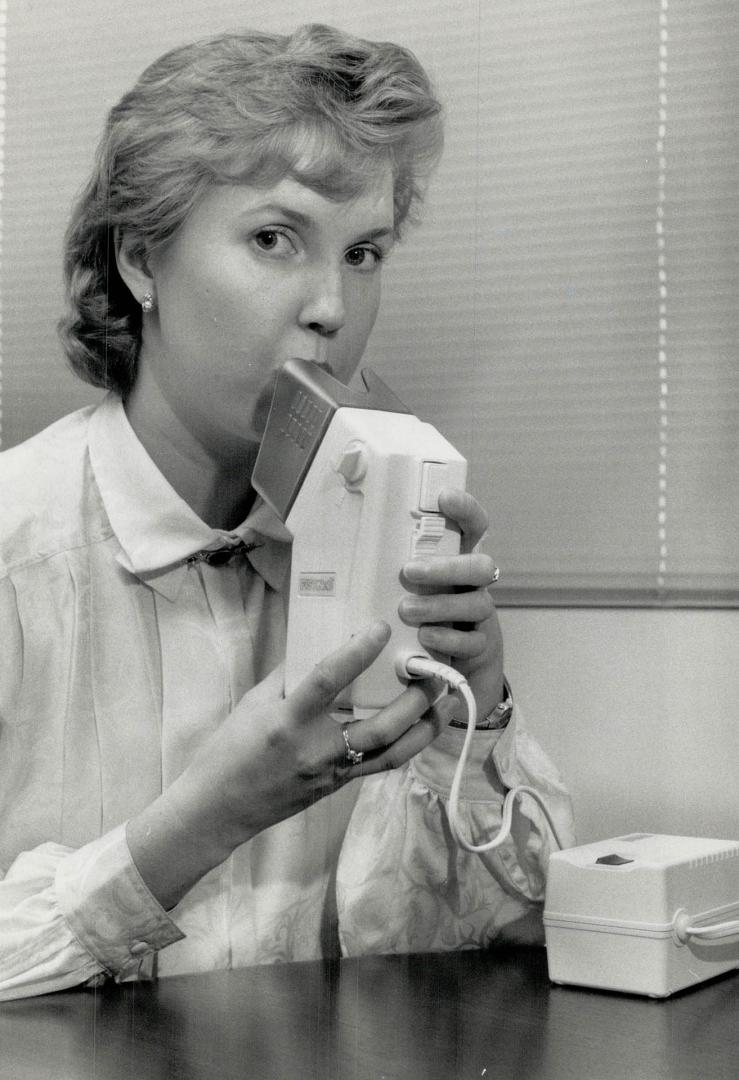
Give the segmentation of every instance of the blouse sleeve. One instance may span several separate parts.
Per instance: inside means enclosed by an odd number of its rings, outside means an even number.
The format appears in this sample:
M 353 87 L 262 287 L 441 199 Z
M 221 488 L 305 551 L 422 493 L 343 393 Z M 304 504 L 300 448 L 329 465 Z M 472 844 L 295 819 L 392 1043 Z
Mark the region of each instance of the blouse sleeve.
M 0 884 L 0 1001 L 46 993 L 81 985 L 104 975 L 113 975 L 118 981 L 145 976 L 152 969 L 155 952 L 183 936 L 145 886 L 131 858 L 125 838 L 123 825 L 77 851 L 49 842 L 19 855 Z
M 4 874 L 0 865 L 0 1001 L 79 986 L 108 973 L 120 979 L 144 973 L 156 950 L 183 936 L 146 888 L 129 854 L 124 825 L 77 850 L 50 842 L 19 853 Z M 0 650 L 0 737 L 4 723 L 12 723 L 23 667 L 23 640 L 12 587 L 0 564 L 0 622 L 3 646 Z
M 457 846 L 449 827 L 448 808 L 451 783 L 465 733 L 449 727 L 405 768 L 364 779 L 340 854 L 337 876 L 337 899 L 341 945 L 345 954 L 442 951 L 506 942 L 538 944 L 543 940 L 542 911 L 548 856 L 557 846 L 536 801 L 527 795 L 517 801 L 510 838 L 497 849 L 483 854 L 469 853 Z M 521 783 L 534 788 L 544 800 L 565 846 L 574 843 L 571 801 L 555 769 L 537 742 L 524 730 L 518 706 L 505 730 L 475 732 L 464 775 L 459 806 L 464 833 L 479 844 L 498 834 L 505 791 Z

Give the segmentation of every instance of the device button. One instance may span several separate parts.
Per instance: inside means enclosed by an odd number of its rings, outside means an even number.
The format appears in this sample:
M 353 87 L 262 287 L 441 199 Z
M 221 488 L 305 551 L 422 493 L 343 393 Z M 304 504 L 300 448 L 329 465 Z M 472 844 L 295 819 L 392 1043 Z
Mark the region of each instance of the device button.
M 620 866 L 634 862 L 633 859 L 626 858 L 614 853 L 599 857 L 596 861 L 596 864 L 608 866 Z
M 363 479 L 367 471 L 367 456 L 364 443 L 358 440 L 353 440 L 346 445 L 336 466 L 336 471 L 343 476 L 347 484 L 356 484 Z
M 429 461 L 423 461 L 419 501 L 419 509 L 423 512 L 439 513 L 438 496 L 443 487 L 448 486 L 447 475 L 447 464 Z
M 410 555 L 411 559 L 433 556 L 437 554 L 438 546 L 445 534 L 446 525 L 444 516 L 438 514 L 424 514 L 420 519 L 414 531 L 411 541 Z

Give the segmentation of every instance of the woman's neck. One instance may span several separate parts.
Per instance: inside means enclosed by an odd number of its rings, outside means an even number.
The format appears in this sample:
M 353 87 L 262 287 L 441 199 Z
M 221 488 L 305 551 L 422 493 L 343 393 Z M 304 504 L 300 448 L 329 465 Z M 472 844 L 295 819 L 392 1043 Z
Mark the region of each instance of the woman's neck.
M 204 522 L 213 528 L 231 530 L 242 522 L 251 508 L 256 494 L 250 483 L 259 444 L 250 443 L 218 452 L 207 446 L 181 420 L 155 388 L 142 386 L 140 380 L 125 402 L 126 415 L 136 435 L 157 467 L 178 494 Z

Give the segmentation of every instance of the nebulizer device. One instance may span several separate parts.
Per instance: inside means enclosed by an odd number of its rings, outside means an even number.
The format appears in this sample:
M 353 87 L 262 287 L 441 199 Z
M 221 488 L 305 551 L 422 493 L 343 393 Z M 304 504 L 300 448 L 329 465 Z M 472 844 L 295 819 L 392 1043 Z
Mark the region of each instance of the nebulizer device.
M 291 580 L 285 666 L 285 689 L 288 694 L 320 660 L 380 617 L 389 623 L 392 632 L 389 647 L 337 700 L 338 707 L 352 712 L 355 718 L 369 715 L 388 704 L 413 677 L 405 665 L 414 657 L 432 658 L 418 645 L 417 630 L 402 623 L 396 610 L 404 591 L 399 579 L 403 564 L 411 558 L 457 554 L 460 544 L 458 529 L 439 511 L 438 494 L 443 487 L 465 488 L 467 462 L 436 429 L 415 417 L 370 369 L 362 372 L 365 390 L 351 390 L 318 365 L 294 359 L 279 372 L 269 416 L 252 478 L 253 486 L 274 509 L 293 536 Z
M 467 461 L 433 426 L 418 419 L 370 368 L 362 371 L 363 389 L 348 388 L 316 364 L 292 359 L 280 371 L 252 480 L 254 487 L 286 525 L 293 538 L 284 689 L 289 694 L 320 660 L 379 618 L 391 625 L 391 639 L 378 658 L 335 701 L 345 720 L 366 717 L 390 703 L 413 678 L 439 678 L 467 704 L 468 726 L 450 791 L 449 822 L 455 841 L 466 851 L 482 854 L 493 851 L 510 837 L 515 799 L 528 794 L 540 806 L 559 848 L 563 847 L 544 801 L 536 790 L 521 784 L 506 793 L 499 833 L 485 843 L 474 844 L 464 835 L 459 812 L 460 786 L 476 723 L 475 700 L 463 675 L 419 645 L 416 629 L 401 622 L 397 607 L 404 594 L 401 569 L 409 559 L 456 555 L 460 549 L 459 529 L 442 514 L 437 497 L 443 488 L 466 488 Z M 550 974 L 554 981 L 662 997 L 739 965 L 739 843 L 644 833 L 559 851 L 550 857 L 544 918 Z
M 438 656 L 433 656 L 419 644 L 416 628 L 402 623 L 397 608 L 403 595 L 402 568 L 409 559 L 457 555 L 461 546 L 458 526 L 444 517 L 437 500 L 442 488 L 465 489 L 467 470 L 465 458 L 430 424 L 418 419 L 370 368 L 362 370 L 363 390 L 347 387 L 319 365 L 296 359 L 287 362 L 278 374 L 269 415 L 252 478 L 255 489 L 276 512 L 293 537 L 285 670 L 285 692 L 291 692 L 321 659 L 379 618 L 390 624 L 391 638 L 381 655 L 334 702 L 343 720 L 367 717 L 391 702 L 412 679 L 436 677 L 458 692 L 467 705 L 468 727 L 450 792 L 450 826 L 459 846 L 476 853 L 501 845 L 509 834 L 514 799 L 527 790 L 541 803 L 534 789 L 518 788 L 510 792 L 500 833 L 485 845 L 474 845 L 464 836 L 458 808 L 461 782 L 476 722 L 476 703 L 465 678 Z

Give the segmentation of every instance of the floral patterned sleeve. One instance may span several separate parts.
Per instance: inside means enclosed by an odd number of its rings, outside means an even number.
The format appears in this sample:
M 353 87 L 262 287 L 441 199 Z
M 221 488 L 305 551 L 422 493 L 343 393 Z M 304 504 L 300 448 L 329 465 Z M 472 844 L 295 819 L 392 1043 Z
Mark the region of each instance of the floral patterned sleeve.
M 542 911 L 548 856 L 556 846 L 536 801 L 524 795 L 517 803 L 511 837 L 500 848 L 482 855 L 465 852 L 453 841 L 448 818 L 449 790 L 465 732 L 449 728 L 405 768 L 366 779 L 354 809 L 340 854 L 337 879 L 340 943 L 345 954 L 440 951 L 487 946 L 497 942 L 539 943 L 543 940 Z M 495 835 L 501 824 L 501 809 L 506 790 L 523 783 L 541 793 L 565 845 L 574 842 L 570 799 L 555 769 L 537 742 L 524 730 L 517 706 L 506 730 L 475 733 L 462 786 L 460 806 L 465 832 L 479 843 Z

